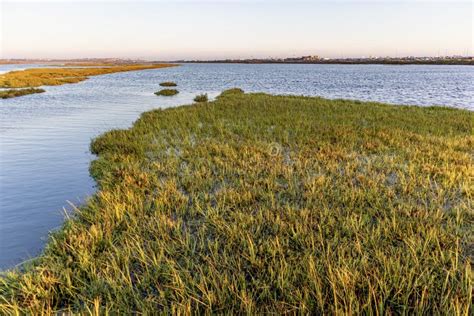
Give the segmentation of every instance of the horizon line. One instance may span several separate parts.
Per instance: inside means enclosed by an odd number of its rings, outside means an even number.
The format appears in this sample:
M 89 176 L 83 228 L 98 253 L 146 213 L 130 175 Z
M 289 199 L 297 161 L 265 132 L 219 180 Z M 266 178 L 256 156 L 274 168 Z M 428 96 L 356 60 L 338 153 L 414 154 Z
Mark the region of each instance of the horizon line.
M 428 55 L 402 55 L 398 56 L 388 55 L 373 55 L 351 56 L 327 57 L 316 55 L 306 54 L 304 55 L 283 56 L 251 57 L 231 57 L 209 58 L 197 58 L 193 57 L 172 59 L 168 58 L 163 59 L 148 57 L 116 57 L 112 56 L 104 57 L 95 57 L 91 56 L 77 57 L 2 57 L 0 60 L 52 60 L 50 61 L 59 60 L 105 60 L 109 59 L 116 60 L 128 60 L 159 61 L 194 61 L 192 60 L 203 61 L 210 60 L 208 61 L 223 60 L 279 60 L 299 58 L 310 57 L 318 58 L 323 60 L 326 59 L 363 59 L 386 58 L 390 58 L 394 59 L 399 58 L 451 58 L 455 57 L 462 58 L 474 58 L 474 55 L 470 54 Z

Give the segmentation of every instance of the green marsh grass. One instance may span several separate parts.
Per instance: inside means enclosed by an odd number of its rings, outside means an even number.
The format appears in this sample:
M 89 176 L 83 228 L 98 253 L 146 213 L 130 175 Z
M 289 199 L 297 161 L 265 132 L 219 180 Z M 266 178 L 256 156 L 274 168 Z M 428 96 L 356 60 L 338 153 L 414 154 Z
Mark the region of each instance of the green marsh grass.
M 154 95 L 163 96 L 173 96 L 179 93 L 179 91 L 175 89 L 163 89 L 154 93 L 156 94 Z
M 0 90 L 0 98 L 5 99 L 10 98 L 27 95 L 31 94 L 42 93 L 46 91 L 44 89 L 32 88 L 27 88 L 25 89 L 16 89 Z
M 200 94 L 198 95 L 194 98 L 195 103 L 196 102 L 208 102 L 208 95 L 206 94 Z
M 5 272 L 0 280 L 0 310 L 5 314 L 68 312 L 115 314 L 146 313 L 208 313 L 401 314 L 435 314 L 468 315 L 472 313 L 473 199 L 473 112 L 447 108 L 398 106 L 354 101 L 260 94 L 245 94 L 240 91 L 227 91 L 212 102 L 144 113 L 131 129 L 109 131 L 91 142 L 91 151 L 99 156 L 90 167 L 100 189 L 50 239 L 42 255 L 21 269 Z

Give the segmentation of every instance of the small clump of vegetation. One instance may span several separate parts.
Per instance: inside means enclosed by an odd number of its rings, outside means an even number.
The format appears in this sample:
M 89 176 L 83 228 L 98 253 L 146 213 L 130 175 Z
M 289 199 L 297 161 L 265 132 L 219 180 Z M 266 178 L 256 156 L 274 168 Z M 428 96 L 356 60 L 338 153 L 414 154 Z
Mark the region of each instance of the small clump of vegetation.
M 237 95 L 242 94 L 245 92 L 240 88 L 233 88 L 223 91 L 219 97 L 224 97 L 232 95 Z
M 163 82 L 159 84 L 161 85 L 159 86 L 166 87 L 175 87 L 178 85 L 174 82 Z
M 0 98 L 4 99 L 17 97 L 31 94 L 42 93 L 46 91 L 44 89 L 32 88 L 27 88 L 25 89 L 16 89 L 0 90 Z
M 49 85 L 60 85 L 70 83 L 77 83 L 85 80 L 90 76 L 115 73 L 120 72 L 133 71 L 162 68 L 176 66 L 175 64 L 137 64 L 123 65 L 121 64 L 108 67 L 97 67 L 93 68 L 89 67 L 79 68 L 33 68 L 17 71 L 13 71 L 0 75 L 0 88 L 14 88 L 35 87 Z
M 197 95 L 194 99 L 195 102 L 207 102 L 208 100 L 208 95 L 206 94 L 201 94 Z
M 179 93 L 179 91 L 175 89 L 163 89 L 154 93 L 156 94 L 154 95 L 163 96 L 173 96 Z
M 93 313 L 98 314 L 211 313 L 240 314 L 367 314 L 374 315 L 419 314 L 469 315 L 472 304 L 473 209 L 472 160 L 474 112 L 438 107 L 425 108 L 318 98 L 237 93 L 226 91 L 215 102 L 147 112 L 129 130 L 112 130 L 94 140 L 90 148 L 98 157 L 91 166 L 91 173 L 98 182 L 99 191 L 54 233 L 42 255 L 23 269 L 5 272 L 0 280 L 0 310 L 5 314 Z

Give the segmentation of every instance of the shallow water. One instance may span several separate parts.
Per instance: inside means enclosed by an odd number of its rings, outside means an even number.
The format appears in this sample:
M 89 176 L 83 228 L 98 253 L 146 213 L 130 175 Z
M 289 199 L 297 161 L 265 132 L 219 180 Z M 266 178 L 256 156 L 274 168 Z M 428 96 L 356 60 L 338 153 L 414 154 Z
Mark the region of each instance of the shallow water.
M 119 73 L 93 77 L 81 83 L 46 88 L 46 93 L 32 95 L 0 101 L 0 268 L 10 267 L 38 254 L 45 242 L 48 232 L 60 226 L 64 218 L 62 208 L 71 209 L 67 201 L 77 205 L 86 197 L 94 192 L 94 183 L 88 172 L 89 163 L 94 158 L 89 152 L 90 140 L 108 129 L 129 127 L 144 111 L 190 103 L 197 93 L 208 93 L 212 98 L 227 88 L 240 87 L 247 91 L 259 91 L 282 94 L 314 95 L 332 98 L 343 98 L 378 101 L 401 104 L 434 105 L 443 105 L 474 110 L 474 68 L 467 66 L 397 66 L 371 65 L 266 65 L 186 64 L 179 67 Z M 167 98 L 153 95 L 161 81 L 176 81 L 181 94 Z M 18 68 L 28 68 L 27 64 L 0 66 L 0 72 Z

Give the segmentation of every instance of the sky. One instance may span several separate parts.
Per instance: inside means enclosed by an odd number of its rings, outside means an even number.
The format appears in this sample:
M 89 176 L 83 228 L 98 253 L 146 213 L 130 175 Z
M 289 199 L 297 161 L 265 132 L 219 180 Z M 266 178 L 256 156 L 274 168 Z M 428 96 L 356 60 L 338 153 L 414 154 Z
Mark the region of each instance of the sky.
M 323 57 L 414 56 L 473 55 L 473 5 L 471 1 L 338 1 L 263 1 L 239 0 L 201 1 L 80 1 L 33 1 L 29 2 L 0 0 L 0 58 L 97 58 L 102 57 L 137 58 L 155 60 L 245 58 L 292 57 L 307 55 L 317 55 Z

